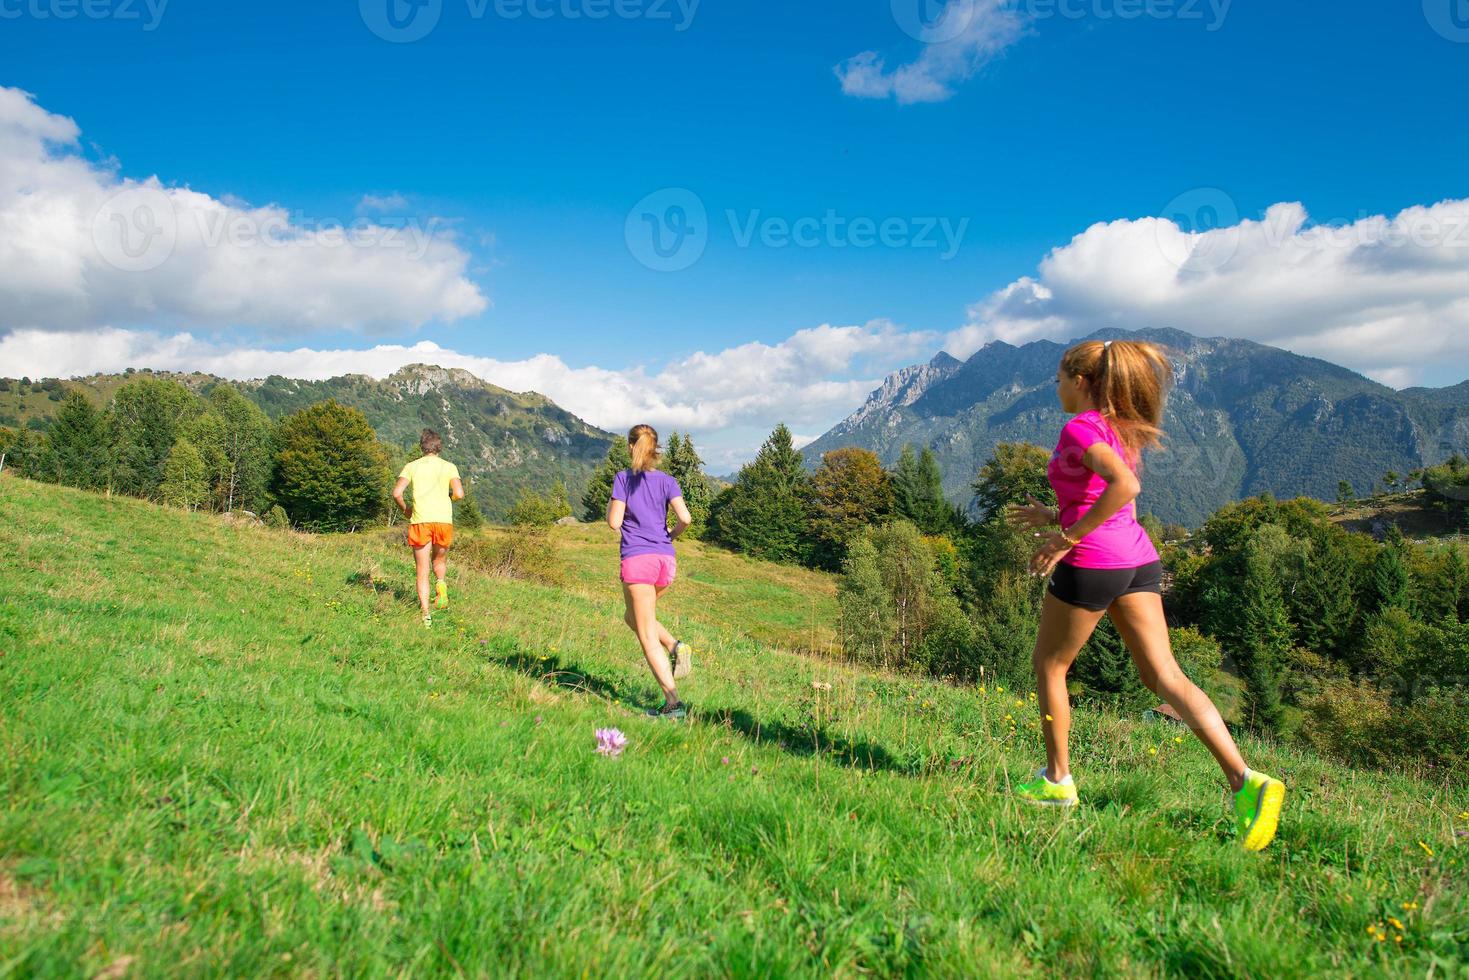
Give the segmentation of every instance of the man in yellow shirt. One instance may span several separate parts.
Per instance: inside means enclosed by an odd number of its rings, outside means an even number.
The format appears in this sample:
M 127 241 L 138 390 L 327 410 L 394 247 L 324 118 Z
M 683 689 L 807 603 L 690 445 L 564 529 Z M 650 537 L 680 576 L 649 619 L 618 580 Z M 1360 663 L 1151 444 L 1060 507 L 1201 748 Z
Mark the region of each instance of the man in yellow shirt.
M 423 429 L 420 438 L 422 457 L 407 464 L 401 472 L 392 493 L 394 499 L 409 522 L 407 541 L 413 552 L 416 564 L 418 593 L 425 627 L 431 626 L 429 571 L 431 566 L 435 576 L 434 608 L 443 609 L 449 605 L 446 583 L 447 554 L 453 540 L 453 500 L 463 500 L 465 492 L 456 466 L 440 457 L 442 439 L 433 430 Z M 404 492 L 412 484 L 413 504 L 411 508 L 405 503 Z

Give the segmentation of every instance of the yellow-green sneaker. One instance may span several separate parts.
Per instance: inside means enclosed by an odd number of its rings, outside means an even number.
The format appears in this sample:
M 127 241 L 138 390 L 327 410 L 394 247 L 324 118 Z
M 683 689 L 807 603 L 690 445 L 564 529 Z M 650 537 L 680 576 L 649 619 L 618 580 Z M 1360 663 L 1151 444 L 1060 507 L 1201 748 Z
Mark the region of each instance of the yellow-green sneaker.
M 1030 782 L 1021 784 L 1013 791 L 1019 799 L 1037 805 L 1065 807 L 1072 807 L 1078 805 L 1078 796 L 1074 781 L 1069 774 L 1061 783 L 1052 782 L 1048 777 L 1044 767 L 1036 773 L 1036 778 Z
M 447 609 L 449 601 L 446 583 L 443 579 L 437 579 L 435 586 L 435 592 L 434 607 L 439 610 Z
M 1275 836 L 1286 788 L 1282 782 L 1262 773 L 1245 769 L 1243 786 L 1234 795 L 1234 817 L 1241 846 L 1248 851 L 1259 851 L 1268 845 Z
M 677 680 L 685 678 L 691 673 L 693 654 L 692 648 L 685 642 L 677 640 L 670 655 L 673 677 Z

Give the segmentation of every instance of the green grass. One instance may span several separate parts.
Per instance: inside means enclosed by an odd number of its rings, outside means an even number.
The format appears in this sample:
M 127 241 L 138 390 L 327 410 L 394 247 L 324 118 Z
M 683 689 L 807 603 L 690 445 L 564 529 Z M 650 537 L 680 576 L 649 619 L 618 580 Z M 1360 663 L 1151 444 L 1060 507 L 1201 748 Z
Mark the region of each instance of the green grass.
M 1166 727 L 1079 711 L 1074 756 L 1084 805 L 1067 814 L 1021 808 L 1003 790 L 1042 758 L 1027 696 L 876 675 L 796 651 L 829 648 L 832 582 L 811 573 L 772 568 L 690 544 L 668 605 L 670 627 L 699 648 L 698 670 L 684 688 L 697 713 L 682 727 L 640 717 L 657 693 L 621 620 L 612 536 L 592 527 L 557 531 L 571 584 L 566 590 L 450 572 L 455 604 L 430 633 L 417 624 L 406 557 L 388 534 L 312 538 L 4 478 L 0 501 L 0 975 L 345 975 L 593 976 L 1122 975 L 1449 975 L 1469 953 L 1463 843 L 1469 792 L 1398 775 L 1358 773 L 1292 750 L 1250 742 L 1246 755 L 1292 787 L 1278 843 L 1259 856 L 1238 851 L 1220 818 L 1218 774 L 1201 746 Z M 594 728 L 619 725 L 631 742 L 620 760 L 594 755 Z

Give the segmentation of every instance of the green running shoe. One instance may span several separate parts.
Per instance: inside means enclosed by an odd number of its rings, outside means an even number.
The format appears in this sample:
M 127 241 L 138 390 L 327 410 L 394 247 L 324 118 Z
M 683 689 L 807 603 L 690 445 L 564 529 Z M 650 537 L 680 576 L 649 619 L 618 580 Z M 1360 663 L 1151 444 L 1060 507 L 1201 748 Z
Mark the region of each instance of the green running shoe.
M 422 620 L 423 626 L 426 628 L 432 628 L 433 623 L 431 615 L 423 615 Z
M 435 592 L 434 607 L 439 610 L 447 609 L 449 601 L 446 583 L 443 579 L 438 579 L 435 585 Z
M 670 656 L 672 663 L 673 676 L 676 680 L 686 678 L 692 670 L 692 648 L 682 640 L 676 641 Z
M 1244 783 L 1241 789 L 1233 795 L 1234 818 L 1241 845 L 1246 851 L 1258 851 L 1266 847 L 1275 837 L 1286 788 L 1281 781 L 1246 768 L 1244 776 Z
M 1072 807 L 1078 805 L 1078 796 L 1074 781 L 1069 775 L 1060 784 L 1050 781 L 1044 768 L 1037 772 L 1034 781 L 1020 784 L 1014 791 L 1016 796 L 1023 801 L 1037 805 L 1063 807 Z
M 685 719 L 687 713 L 687 705 L 681 701 L 670 705 L 666 700 L 661 709 L 648 709 L 647 714 L 656 719 L 677 721 Z

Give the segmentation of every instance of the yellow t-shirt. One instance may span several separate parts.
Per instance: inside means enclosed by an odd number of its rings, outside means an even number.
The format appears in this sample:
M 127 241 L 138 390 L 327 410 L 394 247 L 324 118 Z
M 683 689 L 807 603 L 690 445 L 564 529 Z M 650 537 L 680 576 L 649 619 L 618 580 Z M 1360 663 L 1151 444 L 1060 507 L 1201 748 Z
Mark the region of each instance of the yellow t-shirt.
M 453 515 L 451 495 L 451 481 L 460 477 L 457 467 L 435 455 L 427 455 L 404 466 L 399 479 L 406 478 L 410 480 L 413 498 L 413 510 L 411 523 L 453 523 Z

